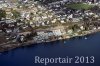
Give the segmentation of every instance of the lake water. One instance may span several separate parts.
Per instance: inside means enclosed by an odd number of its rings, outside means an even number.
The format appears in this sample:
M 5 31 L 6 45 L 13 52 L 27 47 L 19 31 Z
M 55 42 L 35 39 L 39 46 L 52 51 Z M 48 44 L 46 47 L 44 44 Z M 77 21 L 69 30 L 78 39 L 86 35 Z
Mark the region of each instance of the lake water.
M 62 64 L 58 63 L 54 64 L 48 64 L 47 66 L 100 66 L 100 34 L 98 31 L 98 33 L 87 36 L 87 39 L 85 39 L 85 37 L 78 38 L 74 38 L 69 40 L 62 41 L 58 41 L 47 43 L 42 43 L 37 45 L 33 45 L 31 46 L 18 48 L 7 52 L 1 53 L 0 54 L 0 66 L 45 66 L 44 64 L 35 64 L 34 62 L 35 56 L 38 56 L 46 58 L 50 58 L 63 57 L 63 58 L 67 56 L 69 57 L 82 56 L 86 57 L 87 56 L 89 57 L 94 56 L 95 60 L 95 63 L 82 63 L 76 64 L 72 62 L 73 63 L 68 63 Z

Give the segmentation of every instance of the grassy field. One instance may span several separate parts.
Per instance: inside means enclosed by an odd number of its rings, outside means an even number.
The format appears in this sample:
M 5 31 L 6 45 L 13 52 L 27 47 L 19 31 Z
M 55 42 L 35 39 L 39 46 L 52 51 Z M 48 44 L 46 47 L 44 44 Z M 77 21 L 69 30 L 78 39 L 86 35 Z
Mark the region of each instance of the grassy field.
M 92 5 L 81 3 L 73 3 L 75 4 L 71 4 L 65 5 L 69 8 L 76 9 L 83 9 L 87 10 L 93 7 Z

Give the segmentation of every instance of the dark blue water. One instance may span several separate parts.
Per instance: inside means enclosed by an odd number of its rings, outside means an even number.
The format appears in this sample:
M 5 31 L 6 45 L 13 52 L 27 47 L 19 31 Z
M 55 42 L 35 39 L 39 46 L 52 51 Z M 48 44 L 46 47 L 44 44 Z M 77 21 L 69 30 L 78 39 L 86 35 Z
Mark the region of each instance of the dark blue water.
M 69 57 L 82 56 L 86 57 L 87 55 L 88 57 L 93 56 L 95 57 L 95 63 L 82 63 L 76 64 L 73 62 L 69 64 L 70 63 L 60 64 L 59 63 L 53 64 L 49 64 L 46 66 L 100 66 L 100 33 L 97 33 L 89 36 L 87 36 L 87 39 L 84 39 L 84 37 L 79 38 L 75 38 L 68 40 L 62 41 L 58 41 L 47 43 L 43 43 L 36 45 L 25 47 L 18 48 L 10 51 L 6 52 L 0 54 L 0 66 L 44 66 L 44 64 L 35 64 L 34 61 L 34 57 L 37 56 L 43 57 L 45 58 L 49 58 L 64 57 L 68 56 Z

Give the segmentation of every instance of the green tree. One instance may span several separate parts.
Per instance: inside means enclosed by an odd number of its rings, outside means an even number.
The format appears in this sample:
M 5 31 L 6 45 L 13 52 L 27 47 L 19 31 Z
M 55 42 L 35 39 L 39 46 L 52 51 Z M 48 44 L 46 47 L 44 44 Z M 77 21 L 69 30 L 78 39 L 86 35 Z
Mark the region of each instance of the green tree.
M 17 10 L 12 10 L 12 14 L 13 14 L 12 18 L 15 19 L 20 17 L 20 12 L 16 11 Z
M 76 31 L 81 28 L 77 25 L 79 24 L 75 24 L 71 26 L 71 29 L 74 31 Z
M 6 14 L 5 10 L 0 10 L 0 22 L 2 18 L 6 18 Z

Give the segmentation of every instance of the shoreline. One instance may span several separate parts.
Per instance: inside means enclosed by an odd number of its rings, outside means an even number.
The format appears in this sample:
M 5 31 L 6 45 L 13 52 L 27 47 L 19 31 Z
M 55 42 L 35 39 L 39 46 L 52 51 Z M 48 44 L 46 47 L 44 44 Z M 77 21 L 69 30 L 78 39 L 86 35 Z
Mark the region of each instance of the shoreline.
M 67 38 L 55 39 L 47 41 L 39 41 L 35 42 L 32 40 L 26 41 L 28 42 L 19 43 L 15 42 L 14 44 L 14 42 L 10 42 L 6 43 L 0 45 L 0 53 L 1 53 L 15 49 L 21 47 L 33 45 L 36 45 L 40 43 L 44 43 L 51 42 L 59 40 L 64 40 L 69 39 L 70 40 L 72 38 L 76 37 L 80 37 L 90 35 L 96 33 L 100 31 L 100 29 L 95 29 L 97 30 L 91 30 L 89 31 L 85 34 L 74 36 L 73 36 L 69 38 Z

